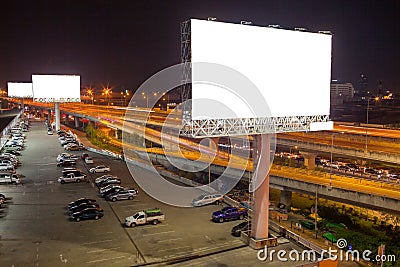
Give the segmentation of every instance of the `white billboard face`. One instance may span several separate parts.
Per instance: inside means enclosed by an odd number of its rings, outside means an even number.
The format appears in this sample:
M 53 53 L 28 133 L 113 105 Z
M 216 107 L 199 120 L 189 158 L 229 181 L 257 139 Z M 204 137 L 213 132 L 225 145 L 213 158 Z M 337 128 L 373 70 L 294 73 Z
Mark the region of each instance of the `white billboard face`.
M 8 82 L 8 95 L 9 97 L 22 98 L 33 98 L 32 83 L 12 82 Z
M 192 72 L 192 120 L 205 119 L 255 118 L 297 116 L 329 115 L 330 105 L 331 55 L 331 35 L 238 24 L 233 24 L 211 21 L 191 20 L 191 50 Z M 228 88 L 224 85 L 209 84 L 202 82 L 203 69 L 195 64 L 201 62 L 213 63 L 229 67 L 247 77 L 255 86 L 260 93 L 254 94 L 250 91 L 242 95 L 246 88 L 239 88 L 239 91 L 234 88 Z M 256 108 L 250 104 L 252 95 L 262 96 L 267 105 L 264 112 L 261 107 Z M 204 104 L 204 99 L 220 103 L 224 107 L 217 111 Z M 234 77 L 227 77 L 227 79 L 234 79 Z
M 80 76 L 68 75 L 32 75 L 33 95 L 33 101 L 40 102 L 80 102 Z

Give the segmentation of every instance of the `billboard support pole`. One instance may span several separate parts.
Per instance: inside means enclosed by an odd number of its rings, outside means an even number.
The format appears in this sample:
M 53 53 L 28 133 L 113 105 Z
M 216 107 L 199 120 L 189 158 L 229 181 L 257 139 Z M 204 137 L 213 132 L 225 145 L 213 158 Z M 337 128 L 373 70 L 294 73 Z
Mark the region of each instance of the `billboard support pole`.
M 55 110 L 55 119 L 56 127 L 56 131 L 60 130 L 60 113 L 59 102 L 55 102 L 54 104 Z
M 250 194 L 254 193 L 254 198 L 252 218 L 251 234 L 254 239 L 268 239 L 269 203 L 269 181 L 270 153 L 271 137 L 267 134 L 262 134 L 260 135 L 254 135 L 256 148 L 256 152 L 253 158 L 253 179 L 252 183 L 253 187 L 253 192 L 249 192 Z

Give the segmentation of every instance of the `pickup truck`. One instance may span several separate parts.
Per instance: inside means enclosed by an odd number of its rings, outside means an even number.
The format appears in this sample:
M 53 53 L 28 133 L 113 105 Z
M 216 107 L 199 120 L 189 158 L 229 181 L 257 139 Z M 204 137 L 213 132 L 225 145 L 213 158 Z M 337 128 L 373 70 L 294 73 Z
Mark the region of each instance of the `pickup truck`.
M 140 211 L 131 216 L 127 217 L 125 220 L 125 225 L 129 227 L 135 227 L 136 225 L 140 225 L 147 224 L 151 223 L 155 225 L 160 222 L 165 220 L 164 219 L 164 215 L 161 211 L 160 209 L 154 208 L 156 209 L 152 209 Z
M 219 222 L 221 223 L 225 221 L 232 220 L 236 220 L 240 219 L 241 220 L 247 217 L 248 215 L 247 211 L 245 208 L 239 207 L 240 208 L 234 207 L 225 207 L 220 210 L 212 213 L 212 218 L 210 219 L 214 222 Z
M 82 181 L 86 181 L 86 174 L 82 173 L 79 171 L 73 171 L 69 173 L 68 172 L 64 175 L 58 178 L 58 182 L 62 184 L 70 182 L 76 182 L 78 183 Z

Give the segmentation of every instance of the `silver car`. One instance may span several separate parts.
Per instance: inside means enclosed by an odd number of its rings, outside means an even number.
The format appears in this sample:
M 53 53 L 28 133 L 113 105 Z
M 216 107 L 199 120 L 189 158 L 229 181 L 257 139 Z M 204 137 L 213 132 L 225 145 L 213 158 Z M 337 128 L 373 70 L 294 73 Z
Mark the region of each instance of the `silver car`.
M 215 193 L 217 194 L 203 194 L 194 199 L 193 198 L 192 205 L 196 207 L 201 206 L 202 206 L 214 203 L 217 204 L 223 202 L 223 195 L 221 194 Z
M 127 199 L 132 200 L 138 193 L 138 191 L 134 189 L 128 189 L 126 190 L 121 190 L 113 194 L 107 195 L 106 199 L 114 202 L 118 200 L 122 200 Z

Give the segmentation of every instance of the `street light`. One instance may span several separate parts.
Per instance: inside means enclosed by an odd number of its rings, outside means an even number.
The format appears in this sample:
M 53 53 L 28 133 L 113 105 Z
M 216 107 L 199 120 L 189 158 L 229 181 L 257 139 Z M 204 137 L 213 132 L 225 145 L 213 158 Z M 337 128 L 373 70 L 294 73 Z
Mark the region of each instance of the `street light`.
M 110 96 L 112 93 L 111 88 L 105 87 L 107 88 L 103 88 L 103 94 L 108 98 L 107 105 L 108 107 L 110 103 Z
M 365 144 L 365 153 L 369 152 L 368 151 L 368 131 L 369 115 L 369 104 L 371 99 L 372 101 L 372 99 L 376 101 L 376 102 L 379 101 L 379 97 L 378 96 L 374 98 L 367 98 L 367 102 L 366 117 L 366 136 L 365 141 L 366 139 Z
M 94 93 L 93 89 L 89 88 L 87 89 L 87 93 L 91 98 L 92 102 L 92 106 L 94 103 Z

